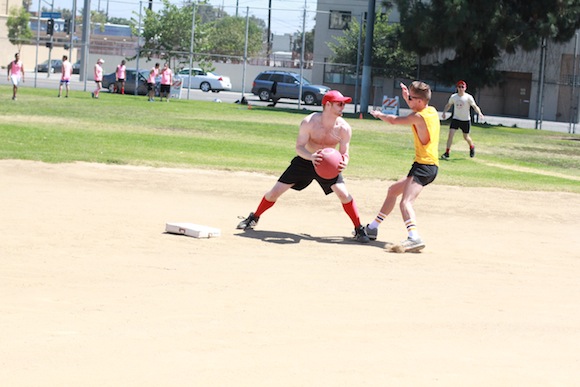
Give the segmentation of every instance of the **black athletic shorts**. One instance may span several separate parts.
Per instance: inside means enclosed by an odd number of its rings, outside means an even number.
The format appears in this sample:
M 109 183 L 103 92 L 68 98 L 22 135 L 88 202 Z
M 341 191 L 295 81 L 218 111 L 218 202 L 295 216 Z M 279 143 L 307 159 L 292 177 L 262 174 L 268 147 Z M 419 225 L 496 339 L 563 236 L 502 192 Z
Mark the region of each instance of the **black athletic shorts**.
M 325 179 L 319 176 L 315 171 L 312 161 L 303 159 L 297 155 L 291 162 L 289 166 L 280 177 L 277 181 L 287 184 L 293 184 L 292 189 L 299 191 L 309 186 L 312 181 L 315 180 L 319 183 L 325 194 L 327 195 L 333 192 L 331 186 L 335 184 L 344 182 L 342 174 L 340 174 L 335 178 L 331 179 Z
M 160 87 L 160 92 L 165 93 L 170 93 L 170 89 L 171 85 L 169 85 L 161 84 Z
M 414 180 L 421 185 L 425 186 L 433 182 L 438 174 L 438 165 L 433 165 L 421 164 L 414 162 L 407 176 L 412 176 Z
M 455 119 L 452 119 L 452 120 L 450 124 L 450 129 L 461 129 L 463 133 L 467 134 L 470 133 L 470 121 L 463 121 Z
M 148 85 L 148 91 L 151 91 L 155 89 L 155 83 L 150 83 L 146 84 Z

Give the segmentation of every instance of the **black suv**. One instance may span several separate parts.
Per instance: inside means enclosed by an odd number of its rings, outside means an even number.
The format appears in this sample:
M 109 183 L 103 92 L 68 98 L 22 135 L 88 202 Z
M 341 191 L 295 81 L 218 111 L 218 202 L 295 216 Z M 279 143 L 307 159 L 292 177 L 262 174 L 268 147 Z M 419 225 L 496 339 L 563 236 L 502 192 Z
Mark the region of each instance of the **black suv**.
M 270 101 L 277 102 L 279 98 L 299 99 L 300 84 L 302 79 L 302 101 L 308 105 L 320 105 L 323 97 L 331 88 L 321 85 L 313 85 L 305 78 L 301 78 L 299 74 L 293 72 L 281 71 L 266 71 L 259 74 L 254 80 L 252 90 L 252 94 L 257 95 L 261 101 Z

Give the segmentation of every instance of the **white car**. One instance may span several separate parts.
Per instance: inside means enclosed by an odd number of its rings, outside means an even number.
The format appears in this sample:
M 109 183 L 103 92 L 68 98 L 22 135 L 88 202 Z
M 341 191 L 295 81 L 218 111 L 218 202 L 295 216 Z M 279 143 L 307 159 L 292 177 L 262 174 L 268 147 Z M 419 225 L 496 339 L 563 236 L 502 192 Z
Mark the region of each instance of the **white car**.
M 232 89 L 230 77 L 218 75 L 209 72 L 205 72 L 199 68 L 191 68 L 191 77 L 189 74 L 189 68 L 184 68 L 177 74 L 183 83 L 183 88 L 187 88 L 200 89 L 205 92 L 218 92 L 223 90 L 228 91 Z

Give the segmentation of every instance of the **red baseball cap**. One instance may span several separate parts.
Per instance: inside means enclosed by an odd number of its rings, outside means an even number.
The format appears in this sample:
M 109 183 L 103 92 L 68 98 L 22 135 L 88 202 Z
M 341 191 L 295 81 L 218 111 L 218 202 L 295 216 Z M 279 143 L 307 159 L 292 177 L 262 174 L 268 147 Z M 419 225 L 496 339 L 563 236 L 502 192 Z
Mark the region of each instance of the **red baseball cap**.
M 322 105 L 324 105 L 328 102 L 339 102 L 350 103 L 352 100 L 352 98 L 343 96 L 338 90 L 329 90 L 324 96 L 322 100 Z
M 457 86 L 462 86 L 467 87 L 467 85 L 465 81 L 461 80 L 457 82 L 456 85 Z

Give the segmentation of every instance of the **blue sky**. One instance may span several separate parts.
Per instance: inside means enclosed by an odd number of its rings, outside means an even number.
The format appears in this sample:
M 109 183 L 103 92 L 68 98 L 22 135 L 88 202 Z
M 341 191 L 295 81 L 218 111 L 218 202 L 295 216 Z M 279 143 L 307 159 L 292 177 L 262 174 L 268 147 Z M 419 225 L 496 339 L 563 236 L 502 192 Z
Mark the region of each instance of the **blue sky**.
M 302 16 L 306 4 L 307 15 L 306 20 L 306 30 L 314 28 L 314 12 L 316 8 L 316 0 L 281 0 L 271 0 L 272 7 L 271 16 L 271 31 L 277 34 L 292 33 L 302 29 Z M 245 16 L 249 6 L 249 14 L 262 19 L 267 23 L 268 15 L 268 7 L 270 0 L 210 0 L 210 4 L 216 7 L 221 7 L 230 15 L 236 15 L 236 5 L 239 16 Z M 96 10 L 108 11 L 109 16 L 130 18 L 133 12 L 139 12 L 140 0 L 91 0 L 91 9 Z M 41 7 L 51 8 L 52 3 L 57 8 L 73 9 L 73 0 L 41 0 Z M 77 0 L 76 6 L 78 11 L 84 7 L 84 0 Z M 154 11 L 161 9 L 161 2 L 157 0 L 152 7 Z M 40 3 L 36 0 L 32 2 L 31 10 L 36 11 Z M 182 0 L 170 0 L 176 4 L 181 4 Z M 143 7 L 147 6 L 147 2 L 143 0 Z

